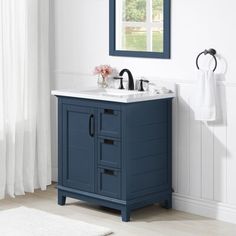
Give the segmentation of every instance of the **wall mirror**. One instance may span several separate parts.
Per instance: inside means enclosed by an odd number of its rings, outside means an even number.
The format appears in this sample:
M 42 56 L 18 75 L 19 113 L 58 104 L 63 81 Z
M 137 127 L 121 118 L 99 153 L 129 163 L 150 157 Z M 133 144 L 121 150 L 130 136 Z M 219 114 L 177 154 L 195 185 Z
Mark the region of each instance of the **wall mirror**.
M 115 56 L 137 57 L 158 58 L 170 58 L 170 0 L 110 0 L 109 4 L 109 18 L 110 24 L 109 31 L 110 55 Z

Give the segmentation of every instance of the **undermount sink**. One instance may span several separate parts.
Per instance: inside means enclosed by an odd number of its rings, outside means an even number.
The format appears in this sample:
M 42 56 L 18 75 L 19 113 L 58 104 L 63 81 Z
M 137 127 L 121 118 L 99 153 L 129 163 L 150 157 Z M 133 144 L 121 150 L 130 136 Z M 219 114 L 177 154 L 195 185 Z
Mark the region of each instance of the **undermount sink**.
M 52 91 L 52 95 L 70 97 L 74 97 L 88 99 L 99 100 L 115 102 L 127 103 L 138 102 L 153 100 L 160 99 L 172 98 L 176 95 L 174 93 L 160 94 L 148 92 L 143 92 L 135 90 L 123 90 L 119 89 L 103 88 L 92 88 L 94 89 L 80 90 L 56 90 Z
M 95 89 L 82 91 L 82 93 L 89 93 L 102 95 L 109 96 L 116 96 L 120 97 L 133 95 L 142 94 L 146 92 L 142 92 L 135 90 L 129 90 L 113 89 L 105 89 L 107 88 L 103 89 L 102 88 L 100 89 Z

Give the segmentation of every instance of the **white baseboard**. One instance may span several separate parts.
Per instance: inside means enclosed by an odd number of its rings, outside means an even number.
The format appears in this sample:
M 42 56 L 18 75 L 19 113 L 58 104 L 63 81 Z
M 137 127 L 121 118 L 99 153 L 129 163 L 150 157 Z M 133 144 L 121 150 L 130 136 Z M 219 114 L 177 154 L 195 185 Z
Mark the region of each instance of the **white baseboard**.
M 53 182 L 57 182 L 58 180 L 58 168 L 56 167 L 52 167 L 52 180 Z
M 177 210 L 186 212 L 203 216 L 208 217 L 227 222 L 236 224 L 236 206 L 234 205 L 226 204 L 214 201 L 193 198 L 179 194 L 175 193 L 173 195 L 173 208 Z

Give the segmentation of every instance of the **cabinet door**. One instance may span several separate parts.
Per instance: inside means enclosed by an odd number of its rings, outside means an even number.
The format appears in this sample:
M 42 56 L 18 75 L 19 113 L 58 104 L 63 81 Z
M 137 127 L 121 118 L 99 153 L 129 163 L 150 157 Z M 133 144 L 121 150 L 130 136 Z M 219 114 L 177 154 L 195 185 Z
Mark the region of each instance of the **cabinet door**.
M 94 192 L 94 174 L 95 152 L 95 119 L 96 109 L 91 108 L 87 107 L 83 107 L 72 105 L 67 105 L 63 104 L 63 130 L 62 135 L 63 143 L 62 141 L 63 149 L 62 167 L 63 171 L 63 186 L 69 187 L 84 191 Z

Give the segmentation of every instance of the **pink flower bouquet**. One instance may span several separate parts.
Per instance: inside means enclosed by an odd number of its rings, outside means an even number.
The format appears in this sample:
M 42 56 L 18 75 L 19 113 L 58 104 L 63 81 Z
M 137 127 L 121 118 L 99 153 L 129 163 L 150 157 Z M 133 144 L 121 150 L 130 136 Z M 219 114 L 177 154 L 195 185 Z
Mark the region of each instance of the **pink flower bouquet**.
M 95 67 L 94 71 L 94 75 L 101 75 L 104 80 L 106 78 L 113 73 L 113 68 L 111 66 L 107 65 L 102 65 Z

